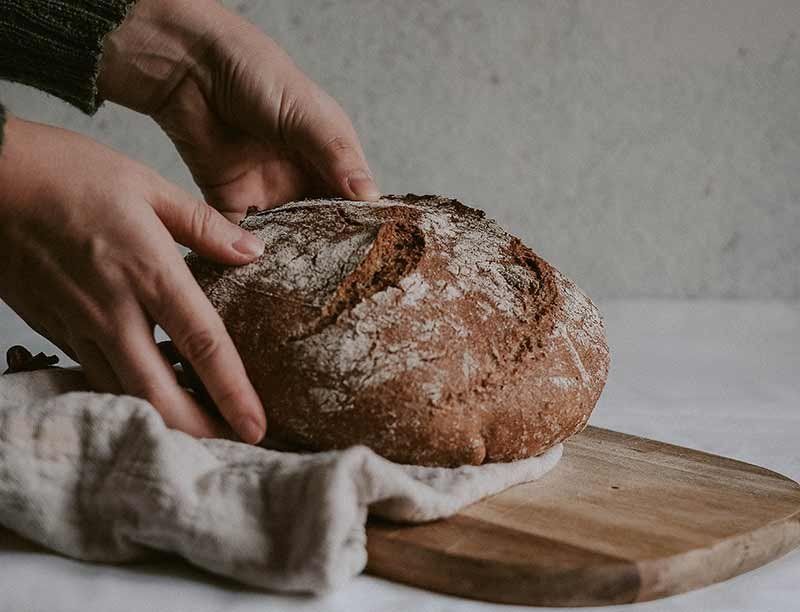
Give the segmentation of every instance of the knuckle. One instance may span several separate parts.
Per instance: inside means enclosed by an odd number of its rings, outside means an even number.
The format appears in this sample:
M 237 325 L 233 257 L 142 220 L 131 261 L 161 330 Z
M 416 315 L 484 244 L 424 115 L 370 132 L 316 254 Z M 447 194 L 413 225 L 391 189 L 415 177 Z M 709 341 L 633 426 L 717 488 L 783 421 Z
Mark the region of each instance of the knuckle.
M 135 161 L 126 159 L 124 166 L 117 167 L 115 176 L 124 192 L 143 194 L 146 200 L 151 204 L 158 201 L 158 192 L 161 185 L 161 177 L 156 171 L 145 165 Z
M 304 135 L 309 122 L 309 116 L 307 110 L 298 100 L 297 96 L 289 90 L 283 90 L 278 95 L 277 110 L 277 136 L 284 144 L 295 147 L 299 147 L 303 145 Z
M 89 237 L 86 242 L 79 261 L 76 265 L 81 267 L 85 278 L 101 286 L 111 288 L 124 288 L 127 266 L 130 262 L 121 260 L 118 246 L 114 244 L 110 237 L 101 233 L 97 233 Z
M 345 136 L 335 136 L 327 142 L 324 148 L 325 151 L 337 157 L 340 157 L 345 155 L 349 155 L 355 151 L 355 149 L 351 142 Z
M 201 363 L 206 362 L 213 358 L 219 351 L 221 347 L 220 332 L 213 328 L 198 328 L 186 332 L 183 337 L 179 340 L 178 345 L 183 355 L 192 363 Z
M 102 234 L 93 234 L 88 238 L 85 249 L 86 255 L 92 268 L 101 269 L 107 267 L 111 255 L 114 251 L 106 236 Z
M 155 317 L 162 319 L 168 319 L 170 310 L 167 306 L 174 292 L 174 279 L 166 270 L 157 268 L 145 267 L 137 279 L 137 284 L 138 294 L 141 300 Z
M 202 203 L 197 203 L 192 208 L 190 220 L 190 230 L 192 235 L 201 240 L 211 236 L 215 226 L 215 218 L 212 208 Z

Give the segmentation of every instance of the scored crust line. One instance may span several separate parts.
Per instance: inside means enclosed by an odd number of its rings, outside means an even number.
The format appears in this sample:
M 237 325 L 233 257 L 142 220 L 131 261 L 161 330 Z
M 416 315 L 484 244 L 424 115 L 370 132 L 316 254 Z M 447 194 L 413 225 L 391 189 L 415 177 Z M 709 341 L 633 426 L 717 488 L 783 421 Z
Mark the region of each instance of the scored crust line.
M 579 371 L 583 383 L 587 385 L 591 382 L 591 378 L 585 368 L 581 358 L 574 345 L 565 325 L 561 324 L 558 326 L 557 333 L 564 338 L 566 345 L 575 365 Z

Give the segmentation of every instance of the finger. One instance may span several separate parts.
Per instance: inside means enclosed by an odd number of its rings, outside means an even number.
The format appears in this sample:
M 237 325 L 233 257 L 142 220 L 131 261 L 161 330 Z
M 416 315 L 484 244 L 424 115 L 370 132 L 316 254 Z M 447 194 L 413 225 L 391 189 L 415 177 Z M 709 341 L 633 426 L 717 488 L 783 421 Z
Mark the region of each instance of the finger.
M 81 366 L 83 372 L 92 389 L 102 393 L 123 394 L 123 387 L 106 357 L 93 341 L 72 339 L 71 344 L 76 355 L 76 360 Z
M 224 437 L 224 427 L 198 405 L 189 393 L 178 385 L 173 368 L 161 354 L 155 343 L 149 321 L 138 307 L 130 307 L 124 318 L 124 323 L 119 326 L 121 332 L 101 346 L 106 359 L 114 371 L 125 393 L 148 400 L 160 414 L 168 427 L 180 430 L 196 437 Z
M 285 96 L 286 108 L 282 109 L 283 134 L 289 146 L 300 152 L 317 170 L 329 186 L 337 193 L 349 199 L 376 201 L 381 195 L 369 168 L 356 132 L 346 114 L 336 101 L 315 85 L 310 85 L 307 95 L 293 97 Z
M 203 202 L 196 200 L 179 188 L 164 181 L 152 203 L 157 214 L 176 241 L 190 248 L 204 257 L 230 265 L 249 263 L 263 253 L 264 243 L 254 235 L 232 223 L 216 210 Z
M 263 438 L 267 425 L 263 407 L 250 381 L 237 351 L 219 315 L 192 277 L 183 260 L 177 258 L 174 269 L 181 271 L 170 276 L 169 280 L 161 283 L 158 291 L 143 298 L 151 315 L 171 338 L 179 352 L 186 358 L 202 381 L 215 404 L 226 420 L 245 442 L 256 443 Z

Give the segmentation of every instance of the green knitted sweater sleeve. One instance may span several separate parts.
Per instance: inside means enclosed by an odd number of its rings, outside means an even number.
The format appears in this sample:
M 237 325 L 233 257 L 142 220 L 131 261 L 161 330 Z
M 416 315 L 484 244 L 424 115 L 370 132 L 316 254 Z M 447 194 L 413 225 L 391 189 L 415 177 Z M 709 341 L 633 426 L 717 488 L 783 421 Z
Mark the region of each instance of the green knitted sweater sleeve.
M 98 94 L 96 83 L 102 51 L 102 43 L 105 36 L 121 24 L 136 0 L 0 0 L 0 78 L 26 84 L 58 96 L 87 113 L 93 114 L 102 102 Z

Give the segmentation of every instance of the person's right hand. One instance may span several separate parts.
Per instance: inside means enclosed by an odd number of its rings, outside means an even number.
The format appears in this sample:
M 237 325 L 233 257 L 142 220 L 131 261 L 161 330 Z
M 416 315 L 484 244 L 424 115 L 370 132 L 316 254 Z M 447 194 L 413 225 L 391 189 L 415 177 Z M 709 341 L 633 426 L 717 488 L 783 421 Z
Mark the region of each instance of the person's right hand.
M 123 25 L 104 39 L 104 51 L 97 82 L 99 93 L 105 98 L 151 116 L 165 130 L 186 163 L 207 202 L 229 218 L 238 221 L 250 208 L 261 210 L 308 197 L 339 196 L 350 199 L 376 201 L 380 196 L 354 127 L 344 110 L 332 97 L 305 75 L 273 40 L 216 0 L 138 0 Z
M 8 117 L 0 163 L 0 297 L 31 326 L 81 363 L 91 385 L 99 391 L 130 394 L 150 400 L 169 426 L 199 437 L 224 435 L 226 428 L 199 407 L 190 394 L 178 385 L 174 371 L 159 351 L 153 336 L 155 324 L 161 325 L 196 371 L 225 419 L 245 442 L 256 443 L 266 431 L 265 413 L 219 316 L 192 277 L 175 244 L 175 240 L 216 261 L 232 265 L 248 263 L 261 254 L 264 244 L 204 203 L 198 201 L 151 170 L 113 151 L 75 133 Z

